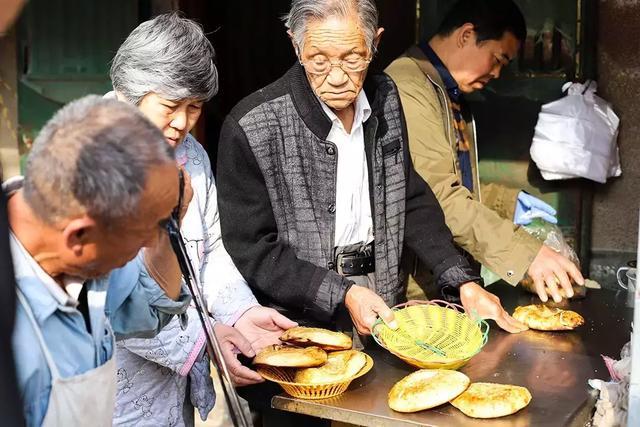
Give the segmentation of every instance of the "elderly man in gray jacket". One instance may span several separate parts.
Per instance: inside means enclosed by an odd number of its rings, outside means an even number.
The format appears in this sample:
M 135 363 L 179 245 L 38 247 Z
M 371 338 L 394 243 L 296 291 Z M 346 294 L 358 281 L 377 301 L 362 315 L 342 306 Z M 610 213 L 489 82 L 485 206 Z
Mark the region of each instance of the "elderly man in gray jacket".
M 481 279 L 456 249 L 435 196 L 413 168 L 408 153 L 406 127 L 396 87 L 387 75 L 367 76 L 367 69 L 382 35 L 374 0 L 294 0 L 286 22 L 298 62 L 279 80 L 241 101 L 224 121 L 219 144 L 218 185 L 222 233 L 226 249 L 262 304 L 276 307 L 298 322 L 335 328 L 349 326 L 338 323 L 348 314 L 359 334 L 369 334 L 378 315 L 393 327 L 393 315 L 388 306 L 402 302 L 405 292 L 399 267 L 404 245 L 408 245 L 431 270 L 442 292 L 459 294 L 466 309 L 486 318 L 509 317 L 496 298 L 476 283 Z

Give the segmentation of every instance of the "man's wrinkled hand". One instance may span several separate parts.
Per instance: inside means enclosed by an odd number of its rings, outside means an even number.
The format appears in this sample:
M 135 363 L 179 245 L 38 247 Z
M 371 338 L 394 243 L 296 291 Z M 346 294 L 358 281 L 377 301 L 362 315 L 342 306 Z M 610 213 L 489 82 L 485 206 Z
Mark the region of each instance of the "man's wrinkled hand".
M 476 316 L 482 319 L 492 319 L 504 330 L 511 333 L 518 333 L 527 330 L 527 326 L 510 316 L 503 308 L 498 297 L 487 291 L 481 286 L 474 282 L 470 282 L 460 286 L 460 296 L 462 304 L 466 311 L 472 318 Z
M 223 356 L 226 363 L 233 382 L 238 386 L 243 386 L 263 382 L 264 380 L 258 373 L 241 364 L 237 357 L 237 353 L 241 353 L 247 357 L 253 358 L 255 353 L 250 344 L 242 335 L 239 331 L 232 327 L 217 322 L 214 326 L 214 332 L 220 344 Z
M 345 299 L 345 305 L 358 332 L 362 335 L 371 335 L 371 329 L 378 316 L 392 329 L 397 329 L 397 324 L 393 312 L 377 294 L 367 288 L 361 286 L 353 285 L 346 294 Z
M 563 288 L 567 297 L 573 297 L 573 292 L 570 277 L 580 286 L 584 286 L 584 278 L 575 264 L 565 257 L 547 246 L 543 245 L 528 270 L 528 274 L 533 281 L 536 292 L 542 301 L 547 302 L 549 295 L 553 298 L 555 302 L 560 302 L 562 298 L 559 291 L 558 284 Z
M 292 321 L 275 310 L 271 308 L 260 306 L 255 306 L 246 311 L 236 322 L 234 326 L 248 341 L 255 352 L 258 352 L 268 345 L 276 344 L 280 344 L 279 338 L 285 330 L 297 326 L 297 323 Z

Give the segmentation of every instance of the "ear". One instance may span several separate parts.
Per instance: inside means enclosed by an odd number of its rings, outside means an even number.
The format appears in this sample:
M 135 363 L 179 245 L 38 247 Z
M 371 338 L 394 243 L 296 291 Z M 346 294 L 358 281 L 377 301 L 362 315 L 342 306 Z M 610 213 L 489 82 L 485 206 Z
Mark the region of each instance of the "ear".
M 62 232 L 63 239 L 65 246 L 77 256 L 82 256 L 82 251 L 84 246 L 93 240 L 92 237 L 97 229 L 98 225 L 94 219 L 86 215 L 70 220 L 64 228 Z
M 126 99 L 123 94 L 116 90 L 114 91 L 115 93 L 116 99 L 120 101 L 126 102 Z
M 298 58 L 300 58 L 301 54 L 301 52 L 299 52 L 299 48 L 296 43 L 292 33 L 291 30 L 287 30 L 287 34 L 290 40 L 296 56 Z
M 377 51 L 383 32 L 384 32 L 384 28 L 380 27 L 377 31 L 374 40 L 374 46 Z
M 455 31 L 456 35 L 456 43 L 459 48 L 465 47 L 467 45 L 472 42 L 475 42 L 476 37 L 475 34 L 475 26 L 471 23 L 466 23 L 460 27 Z

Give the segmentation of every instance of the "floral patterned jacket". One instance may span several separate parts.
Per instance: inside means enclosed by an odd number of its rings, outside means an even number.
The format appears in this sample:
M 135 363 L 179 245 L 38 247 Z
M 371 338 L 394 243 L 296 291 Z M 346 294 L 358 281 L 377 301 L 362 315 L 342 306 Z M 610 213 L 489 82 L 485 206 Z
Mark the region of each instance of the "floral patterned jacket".
M 152 339 L 128 339 L 117 343 L 118 382 L 117 399 L 114 417 L 114 425 L 185 426 L 193 425 L 193 406 L 197 407 L 203 420 L 214 406 L 215 396 L 209 373 L 209 362 L 204 351 L 206 340 L 196 311 L 193 307 L 188 310 L 189 320 L 185 330 L 176 319 Z M 200 281 L 208 310 L 215 320 L 232 326 L 244 312 L 258 303 L 246 282 L 236 268 L 223 245 L 219 221 L 216 188 L 209 159 L 205 149 L 189 134 L 176 150 L 176 160 L 190 175 L 194 194 L 181 228 L 188 252 L 195 269 L 200 272 Z

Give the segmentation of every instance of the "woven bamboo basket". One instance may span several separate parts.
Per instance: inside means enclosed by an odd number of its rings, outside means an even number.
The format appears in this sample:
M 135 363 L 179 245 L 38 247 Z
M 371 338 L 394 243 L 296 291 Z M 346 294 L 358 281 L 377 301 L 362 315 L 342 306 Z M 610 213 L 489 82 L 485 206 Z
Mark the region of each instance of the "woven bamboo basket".
M 320 399 L 324 399 L 336 396 L 346 391 L 352 381 L 366 374 L 373 366 L 373 361 L 371 357 L 365 354 L 366 360 L 365 366 L 354 376 L 346 380 L 339 382 L 334 382 L 323 384 L 308 384 L 292 382 L 297 369 L 291 368 L 282 368 L 267 366 L 258 366 L 257 371 L 261 376 L 270 381 L 277 383 L 283 388 L 285 392 L 296 398 L 315 400 Z
M 409 364 L 422 369 L 459 369 L 481 350 L 488 340 L 489 325 L 483 320 L 476 321 L 470 318 L 461 306 L 437 300 L 430 301 L 413 301 L 394 307 L 394 312 L 399 328 L 395 331 L 387 327 L 381 320 L 377 321 L 373 328 L 373 337 L 378 344 Z

